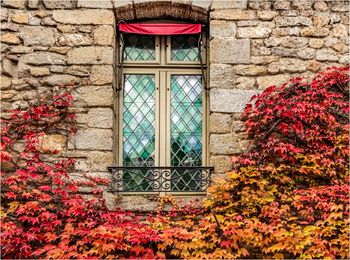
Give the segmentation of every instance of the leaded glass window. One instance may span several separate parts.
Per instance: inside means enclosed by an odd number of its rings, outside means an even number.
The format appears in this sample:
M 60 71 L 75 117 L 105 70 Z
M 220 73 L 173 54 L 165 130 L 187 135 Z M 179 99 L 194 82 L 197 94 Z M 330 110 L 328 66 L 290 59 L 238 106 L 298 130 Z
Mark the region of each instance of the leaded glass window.
M 123 187 L 127 190 L 149 192 L 156 191 L 161 187 L 163 191 L 172 192 L 203 191 L 202 170 L 188 170 L 192 167 L 206 166 L 207 162 L 206 144 L 207 140 L 206 123 L 207 107 L 203 81 L 203 72 L 200 68 L 206 65 L 199 63 L 199 55 L 205 56 L 204 51 L 200 52 L 199 45 L 201 38 L 197 35 L 167 36 L 149 36 L 128 34 L 124 36 L 124 47 L 123 88 L 119 99 L 120 103 L 119 164 L 123 166 L 142 167 L 137 170 L 130 169 L 123 172 Z M 164 179 L 159 182 L 159 176 L 155 176 L 149 168 L 153 167 L 174 167 Z M 158 183 L 154 182 L 155 178 L 158 178 Z

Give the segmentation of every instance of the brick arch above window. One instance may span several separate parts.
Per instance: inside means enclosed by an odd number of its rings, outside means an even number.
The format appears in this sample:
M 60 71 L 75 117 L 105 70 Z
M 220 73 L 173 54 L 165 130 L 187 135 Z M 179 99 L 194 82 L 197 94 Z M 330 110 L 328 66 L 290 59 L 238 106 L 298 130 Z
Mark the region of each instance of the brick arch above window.
M 115 8 L 117 18 L 120 22 L 121 20 L 126 21 L 140 21 L 152 19 L 171 19 L 192 22 L 208 23 L 208 12 L 205 8 L 198 6 L 194 4 L 187 4 L 179 2 L 169 1 L 148 1 L 142 2 L 130 1 L 126 1 L 126 4 Z

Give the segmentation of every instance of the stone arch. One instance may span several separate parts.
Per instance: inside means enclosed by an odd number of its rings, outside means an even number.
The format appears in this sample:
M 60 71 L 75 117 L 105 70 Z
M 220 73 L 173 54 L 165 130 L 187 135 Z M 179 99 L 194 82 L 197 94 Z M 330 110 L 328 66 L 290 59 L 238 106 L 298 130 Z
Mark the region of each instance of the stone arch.
M 133 3 L 119 7 L 115 9 L 118 22 L 123 20 L 124 21 L 142 21 L 152 19 L 169 19 L 185 21 L 191 22 L 195 22 L 208 23 L 208 11 L 201 7 L 189 4 L 179 2 L 167 1 L 151 1 L 135 3 L 135 1 L 131 2 Z

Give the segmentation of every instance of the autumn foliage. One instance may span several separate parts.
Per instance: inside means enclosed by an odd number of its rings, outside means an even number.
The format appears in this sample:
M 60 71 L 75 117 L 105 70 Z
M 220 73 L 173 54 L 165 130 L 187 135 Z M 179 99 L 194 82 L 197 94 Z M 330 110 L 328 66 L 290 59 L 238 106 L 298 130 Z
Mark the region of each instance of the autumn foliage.
M 173 212 L 155 212 L 146 216 L 137 216 L 133 213 L 120 211 L 109 212 L 104 205 L 99 186 L 108 185 L 108 181 L 101 178 L 90 178 L 84 181 L 75 181 L 68 178 L 72 160 L 50 161 L 45 159 L 47 154 L 56 151 L 43 151 L 38 144 L 43 135 L 55 132 L 74 133 L 74 115 L 71 111 L 72 96 L 65 93 L 42 100 L 25 111 L 14 111 L 12 118 L 3 124 L 1 142 L 1 158 L 3 164 L 8 164 L 1 176 L 1 225 L 1 253 L 3 258 L 203 258 L 349 258 L 349 132 L 349 67 L 330 69 L 318 74 L 311 80 L 295 77 L 281 86 L 271 86 L 253 100 L 252 104 L 247 106 L 243 115 L 248 135 L 252 140 L 249 151 L 234 159 L 235 165 L 233 170 L 227 173 L 227 179 L 218 181 L 210 189 L 210 197 L 205 201 L 202 209 L 175 207 Z M 81 186 L 96 186 L 94 198 L 86 199 L 79 193 Z M 172 198 L 164 201 L 176 204 Z

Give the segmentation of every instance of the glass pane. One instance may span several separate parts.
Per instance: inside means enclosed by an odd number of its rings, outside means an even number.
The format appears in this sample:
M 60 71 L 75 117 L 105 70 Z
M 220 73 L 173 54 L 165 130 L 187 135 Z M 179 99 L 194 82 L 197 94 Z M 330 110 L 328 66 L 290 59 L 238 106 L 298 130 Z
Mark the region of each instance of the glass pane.
M 170 124 L 171 138 L 171 166 L 202 166 L 202 81 L 201 76 L 193 75 L 173 75 L 171 78 L 171 120 Z M 198 178 L 200 171 L 188 172 L 174 171 L 172 173 L 172 190 L 178 191 L 195 190 L 199 187 Z
M 124 102 L 123 125 L 123 166 L 154 166 L 155 157 L 155 79 L 154 75 L 140 75 L 131 74 L 125 75 L 124 82 Z M 124 180 L 125 189 L 129 189 L 137 191 L 148 191 L 152 189 L 152 181 L 146 178 L 151 178 L 151 173 L 147 170 L 140 170 L 136 172 L 124 172 Z
M 185 35 L 183 36 L 172 36 L 171 39 L 171 60 L 174 61 L 199 61 L 199 46 L 198 48 L 199 35 Z
M 125 35 L 124 37 L 125 47 L 124 56 L 124 60 L 129 61 L 150 61 L 155 60 L 155 36 L 141 35 L 135 35 L 129 34 L 131 35 Z

